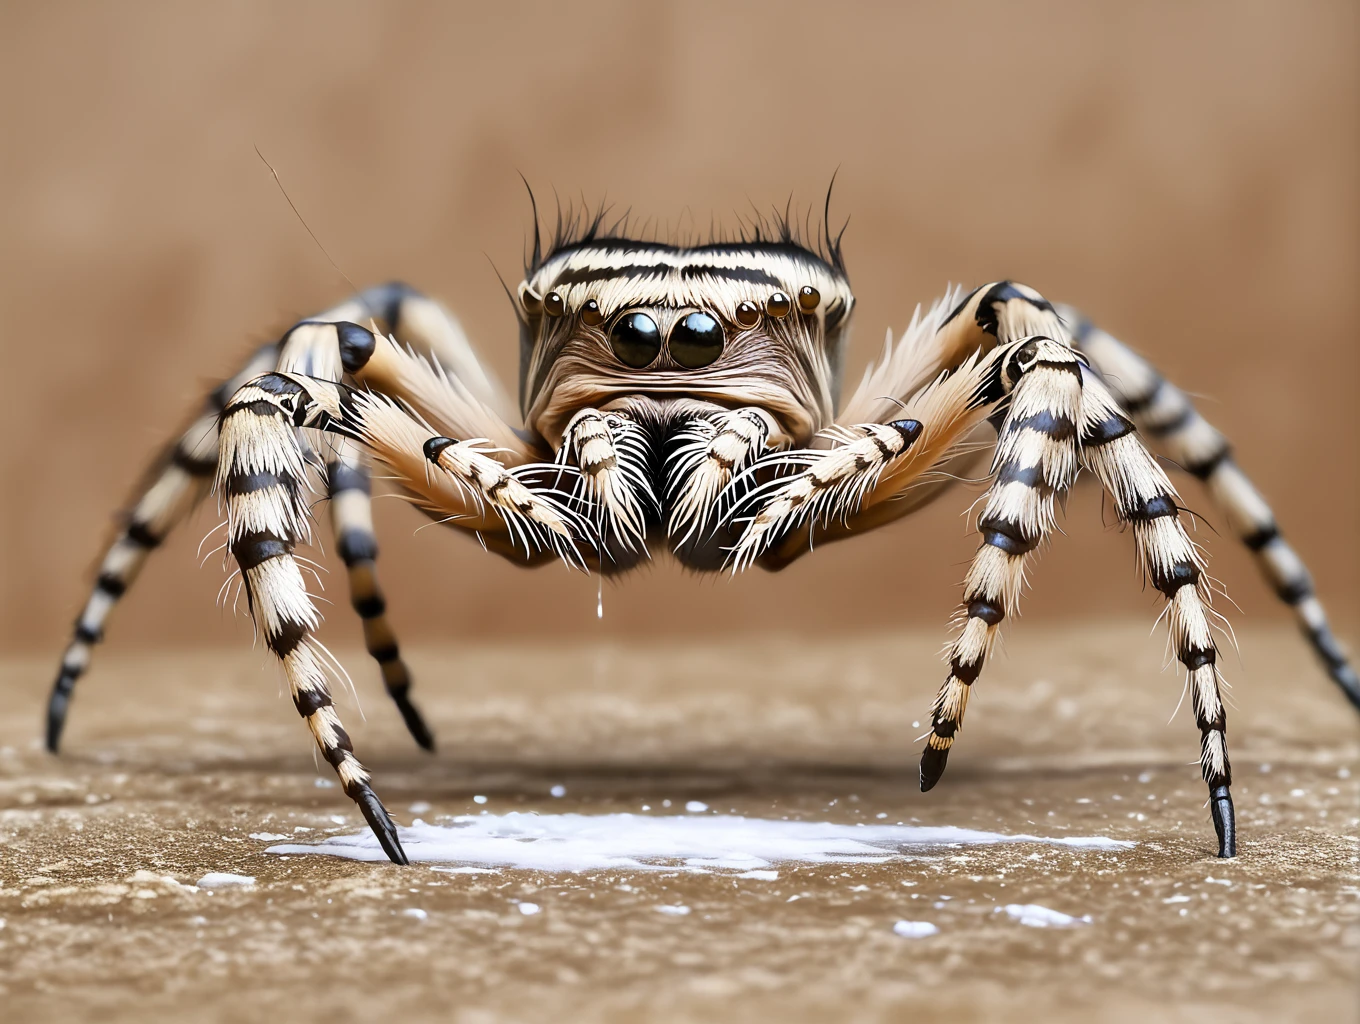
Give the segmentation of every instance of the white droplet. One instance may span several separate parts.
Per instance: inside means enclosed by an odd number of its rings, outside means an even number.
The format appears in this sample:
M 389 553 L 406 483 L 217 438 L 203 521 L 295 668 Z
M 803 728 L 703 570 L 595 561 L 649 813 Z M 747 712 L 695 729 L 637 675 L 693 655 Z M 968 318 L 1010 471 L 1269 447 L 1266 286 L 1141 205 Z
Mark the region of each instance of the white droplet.
M 418 801 L 411 804 L 408 809 L 410 813 L 417 814 L 423 814 L 428 812 L 432 809 L 432 805 L 425 801 Z
M 565 796 L 567 791 L 565 786 L 560 784 L 556 784 L 551 787 L 550 792 L 551 796 L 555 798 L 561 798 Z
M 707 804 L 697 800 L 691 800 L 686 803 L 685 810 L 692 813 L 700 813 L 708 810 Z
M 403 916 L 405 916 L 423 921 L 428 918 L 428 914 L 425 910 L 418 908 L 407 908 L 402 911 Z
M 676 916 L 684 916 L 691 913 L 691 907 L 684 905 L 659 905 L 653 908 L 660 913 Z
M 222 889 L 234 887 L 246 887 L 255 885 L 255 877 L 223 872 L 210 872 L 199 879 L 195 884 L 199 889 Z
M 336 784 L 333 780 L 324 778 L 316 778 L 314 784 L 316 788 L 334 788 Z
M 522 902 L 517 905 L 520 913 L 526 916 L 531 916 L 539 913 L 541 909 L 539 905 L 531 902 Z
M 894 933 L 900 936 L 908 938 L 922 938 L 937 934 L 939 930 L 937 926 L 930 922 L 899 920 L 893 926 Z
M 1026 926 L 1033 927 L 1066 927 L 1090 923 L 1092 919 L 1090 915 L 1079 917 L 1068 915 L 1037 904 L 1010 904 L 1002 908 L 1011 918 Z
M 488 798 L 484 795 L 474 795 L 473 799 L 474 803 L 479 804 L 487 804 Z

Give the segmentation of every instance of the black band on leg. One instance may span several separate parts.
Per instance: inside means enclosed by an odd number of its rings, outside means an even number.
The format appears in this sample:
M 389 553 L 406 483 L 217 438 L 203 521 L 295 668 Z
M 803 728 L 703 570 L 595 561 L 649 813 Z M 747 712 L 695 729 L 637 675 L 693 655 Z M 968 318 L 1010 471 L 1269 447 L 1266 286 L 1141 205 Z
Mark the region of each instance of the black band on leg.
M 1212 817 L 1219 843 L 1218 858 L 1231 858 L 1236 856 L 1236 836 L 1234 808 L 1229 786 L 1225 783 L 1210 788 L 1210 805 Z

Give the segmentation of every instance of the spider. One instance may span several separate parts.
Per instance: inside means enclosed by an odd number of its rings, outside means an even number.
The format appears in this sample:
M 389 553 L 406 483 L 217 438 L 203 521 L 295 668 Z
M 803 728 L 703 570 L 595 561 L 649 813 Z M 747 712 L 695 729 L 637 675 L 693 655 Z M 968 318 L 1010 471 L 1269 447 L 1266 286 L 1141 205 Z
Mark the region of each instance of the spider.
M 1360 708 L 1360 682 L 1332 633 L 1305 566 L 1281 536 L 1269 507 L 1237 465 L 1223 436 L 1141 357 L 1079 315 L 1012 281 L 949 291 L 911 323 L 842 403 L 842 366 L 854 303 L 838 233 L 797 231 L 786 217 L 756 222 L 731 239 L 678 246 L 630 238 L 626 223 L 563 216 L 545 248 L 536 209 L 532 251 L 512 300 L 520 329 L 519 417 L 478 360 L 456 321 L 439 304 L 401 283 L 376 287 L 288 330 L 212 393 L 203 412 L 156 463 L 106 556 L 62 660 L 49 705 L 46 745 L 56 752 L 71 696 L 111 611 L 155 547 L 211 488 L 226 509 L 227 540 L 259 635 L 282 664 L 296 708 L 392 862 L 408 863 L 397 831 L 337 715 L 328 681 L 339 669 L 315 636 L 320 617 L 304 582 L 298 547 L 310 540 L 309 492 L 322 485 L 366 646 L 416 743 L 432 751 L 434 739 L 410 696 L 411 685 L 376 576 L 370 471 L 376 464 L 428 517 L 478 538 L 485 549 L 528 567 L 558 558 L 601 575 L 622 574 L 659 549 L 699 572 L 780 569 L 820 544 L 884 526 L 936 500 L 990 452 L 990 483 L 976 521 L 982 539 L 966 575 L 960 612 L 919 765 L 923 792 L 940 781 L 970 696 L 1004 619 L 1015 614 L 1030 556 L 1055 528 L 1055 509 L 1083 469 L 1098 477 L 1133 536 L 1142 574 L 1165 597 L 1172 647 L 1187 674 L 1220 858 L 1237 853 L 1225 716 L 1204 556 L 1184 530 L 1178 493 L 1139 435 L 1204 483 L 1351 702 Z

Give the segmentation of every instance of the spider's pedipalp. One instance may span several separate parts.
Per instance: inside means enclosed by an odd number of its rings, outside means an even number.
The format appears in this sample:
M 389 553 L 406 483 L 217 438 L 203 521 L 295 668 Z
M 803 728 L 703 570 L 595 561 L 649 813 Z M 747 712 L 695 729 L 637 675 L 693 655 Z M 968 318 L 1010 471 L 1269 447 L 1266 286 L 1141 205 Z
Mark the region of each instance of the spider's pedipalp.
M 660 502 L 653 488 L 651 471 L 652 453 L 648 435 L 633 418 L 617 412 L 604 413 L 594 409 L 582 409 L 567 424 L 557 459 L 561 464 L 574 464 L 579 471 L 575 496 L 593 515 L 602 557 L 609 551 L 624 560 L 646 554 L 646 537 L 649 520 L 659 513 Z M 610 538 L 617 541 L 622 549 L 616 552 Z
M 577 541 L 594 539 L 589 523 L 567 506 L 565 494 L 555 493 L 551 488 L 535 486 L 527 477 L 539 473 L 549 473 L 561 467 L 532 465 L 508 469 L 487 454 L 484 438 L 461 442 L 435 436 L 424 443 L 423 449 L 429 462 L 452 478 L 456 485 L 469 491 L 480 506 L 491 510 L 525 549 L 526 556 L 540 550 L 551 549 L 569 563 L 585 567 Z M 361 425 L 365 420 L 364 407 L 374 404 L 359 396 L 357 417 Z
M 780 428 L 768 412 L 753 406 L 693 416 L 672 438 L 672 449 L 666 460 L 666 496 L 669 510 L 667 530 L 674 546 L 682 547 L 704 539 L 715 520 L 724 516 L 719 497 L 736 500 L 728 487 L 759 458 Z

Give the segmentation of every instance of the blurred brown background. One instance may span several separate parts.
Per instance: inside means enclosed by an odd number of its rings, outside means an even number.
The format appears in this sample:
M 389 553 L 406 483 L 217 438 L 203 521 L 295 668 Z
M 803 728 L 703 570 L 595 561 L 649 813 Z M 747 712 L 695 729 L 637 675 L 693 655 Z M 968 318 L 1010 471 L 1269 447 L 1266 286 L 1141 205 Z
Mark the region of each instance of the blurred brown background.
M 253 150 L 260 146 L 336 262 L 360 285 L 400 277 L 447 300 L 503 380 L 515 379 L 513 319 L 492 267 L 516 281 L 530 216 L 519 171 L 545 196 L 607 198 L 661 222 L 726 220 L 755 205 L 817 204 L 838 167 L 833 216 L 852 216 L 845 247 L 860 302 L 850 376 L 944 284 L 1015 277 L 1086 310 L 1198 395 L 1274 505 L 1346 633 L 1357 613 L 1356 431 L 1359 132 L 1356 3 L 944 4 L 888 8 L 810 3 L 329 4 L 65 4 L 7 2 L 0 11 L 0 294 L 6 374 L 0 539 L 0 646 L 59 653 L 113 512 L 150 456 L 246 348 L 341 297 L 346 286 L 297 222 Z M 663 564 L 606 590 L 604 622 L 595 622 L 595 581 L 556 567 L 529 573 L 484 555 L 472 540 L 431 529 L 398 502 L 381 502 L 378 520 L 393 619 L 404 638 L 926 625 L 943 631 L 975 540 L 961 515 L 972 495 L 962 492 L 906 522 L 803 561 L 782 575 L 700 581 Z M 1102 525 L 1099 493 L 1089 485 L 1073 496 L 1061 536 L 1034 573 L 1030 618 L 1157 613 L 1134 575 L 1130 540 Z M 124 648 L 250 641 L 249 625 L 214 609 L 221 563 L 198 567 L 193 549 L 215 519 L 205 511 L 157 555 L 113 622 L 111 644 Z M 1238 547 L 1205 531 L 1215 566 L 1249 621 L 1281 615 Z M 332 575 L 329 638 L 359 635 Z M 1222 523 L 1193 481 L 1184 480 L 1189 504 Z

